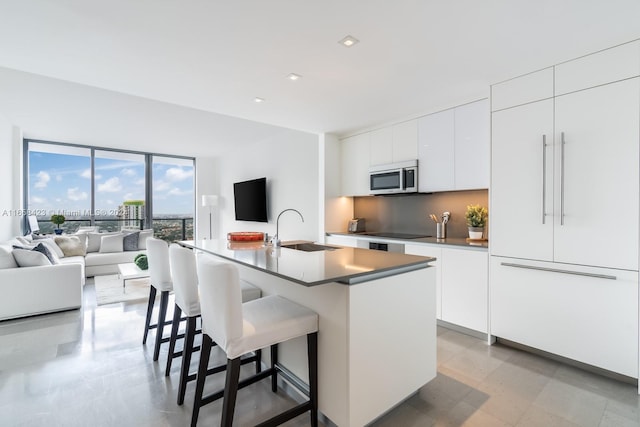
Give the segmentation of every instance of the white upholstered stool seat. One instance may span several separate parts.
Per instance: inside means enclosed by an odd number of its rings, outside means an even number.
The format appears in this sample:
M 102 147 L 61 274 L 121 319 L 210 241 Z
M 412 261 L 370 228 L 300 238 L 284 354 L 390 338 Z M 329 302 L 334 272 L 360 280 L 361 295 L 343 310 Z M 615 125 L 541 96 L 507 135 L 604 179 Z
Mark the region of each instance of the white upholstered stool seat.
M 270 296 L 251 301 L 243 304 L 241 300 L 241 288 L 237 267 L 233 264 L 220 262 L 209 258 L 201 257 L 197 261 L 202 315 L 202 328 L 203 336 L 191 425 L 196 426 L 200 408 L 204 405 L 222 397 L 224 398 L 221 422 L 221 426 L 232 426 L 236 397 L 238 389 L 270 377 L 272 384 L 272 391 L 277 392 L 277 374 L 282 372 L 278 364 L 278 343 L 307 335 L 309 382 L 308 400 L 266 421 L 260 425 L 279 425 L 310 410 L 311 426 L 317 426 L 317 347 L 318 315 L 310 309 L 279 296 Z M 227 355 L 226 377 L 224 390 L 203 396 L 210 352 L 214 341 Z M 239 382 L 241 355 L 258 350 L 265 347 L 271 347 L 271 367 Z
M 196 263 L 196 256 L 193 251 L 177 244 L 172 244 L 169 248 L 169 260 L 173 283 L 175 301 L 174 314 L 169 344 L 169 350 L 165 372 L 165 376 L 169 376 L 173 359 L 182 356 L 177 401 L 178 405 L 183 405 L 187 383 L 196 378 L 195 374 L 189 375 L 189 368 L 193 352 L 201 348 L 194 345 L 194 337 L 202 331 L 197 329 L 196 322 L 201 314 Z M 249 301 L 261 297 L 261 290 L 247 282 L 243 282 L 242 287 L 242 301 Z M 175 352 L 176 340 L 180 337 L 178 333 L 180 321 L 183 313 L 186 317 L 186 325 L 184 335 L 183 351 Z M 256 371 L 260 372 L 260 355 L 258 354 L 252 359 L 245 362 L 256 362 Z

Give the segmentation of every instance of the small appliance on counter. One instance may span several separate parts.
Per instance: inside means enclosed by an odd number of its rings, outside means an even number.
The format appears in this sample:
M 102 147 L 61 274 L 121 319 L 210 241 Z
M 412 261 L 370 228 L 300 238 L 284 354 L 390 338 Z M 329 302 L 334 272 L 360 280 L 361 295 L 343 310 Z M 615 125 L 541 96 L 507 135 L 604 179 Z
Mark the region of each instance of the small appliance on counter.
M 349 233 L 353 233 L 364 232 L 365 230 L 365 219 L 363 218 L 355 218 L 348 221 L 348 231 Z

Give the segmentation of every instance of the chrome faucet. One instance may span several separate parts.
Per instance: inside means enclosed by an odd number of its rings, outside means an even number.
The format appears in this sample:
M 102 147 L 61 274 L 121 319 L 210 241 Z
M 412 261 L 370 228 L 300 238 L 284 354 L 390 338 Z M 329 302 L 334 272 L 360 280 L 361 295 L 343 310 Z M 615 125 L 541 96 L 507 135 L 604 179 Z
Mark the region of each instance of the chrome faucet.
M 280 212 L 277 218 L 276 224 L 277 228 L 276 229 L 276 233 L 272 239 L 272 245 L 276 247 L 280 247 L 281 243 L 280 239 L 279 238 L 279 220 L 281 215 L 285 212 L 289 211 L 293 211 L 297 213 L 301 218 L 302 222 L 304 222 L 304 218 L 301 213 L 297 210 L 296 209 L 288 208 Z

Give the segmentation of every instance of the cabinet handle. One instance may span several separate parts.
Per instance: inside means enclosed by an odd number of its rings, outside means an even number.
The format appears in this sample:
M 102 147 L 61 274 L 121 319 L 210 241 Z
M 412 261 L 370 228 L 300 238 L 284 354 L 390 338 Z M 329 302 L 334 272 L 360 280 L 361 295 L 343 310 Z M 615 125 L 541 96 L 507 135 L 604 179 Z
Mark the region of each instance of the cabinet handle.
M 542 224 L 545 225 L 546 215 L 546 145 L 547 147 L 546 140 L 546 135 L 542 135 Z
M 564 199 L 565 193 L 564 189 L 565 181 L 564 177 L 565 173 L 565 139 L 564 132 L 561 132 L 561 177 L 560 175 L 561 185 L 560 194 L 561 198 L 560 203 L 560 226 L 564 225 Z
M 518 264 L 513 263 L 501 262 L 502 266 L 518 268 L 535 270 L 558 273 L 590 277 L 595 278 L 599 278 L 611 280 L 617 280 L 617 276 L 583 272 L 573 271 L 558 269 L 542 267 L 528 265 Z

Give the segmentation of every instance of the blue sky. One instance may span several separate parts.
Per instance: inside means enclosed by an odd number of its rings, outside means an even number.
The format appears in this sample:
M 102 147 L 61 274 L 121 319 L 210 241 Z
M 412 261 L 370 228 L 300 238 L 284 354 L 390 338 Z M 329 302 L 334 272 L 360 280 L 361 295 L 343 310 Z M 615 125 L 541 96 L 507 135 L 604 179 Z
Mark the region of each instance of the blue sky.
M 29 151 L 29 210 L 47 210 L 46 216 L 51 211 L 56 210 L 90 212 L 91 181 L 90 176 L 90 159 L 86 156 Z M 97 214 L 104 212 L 114 215 L 118 207 L 125 200 L 144 200 L 144 163 L 137 161 L 96 157 L 95 163 L 96 201 Z M 192 216 L 194 208 L 193 191 L 193 167 L 181 165 L 153 162 L 154 214 L 172 214 Z

